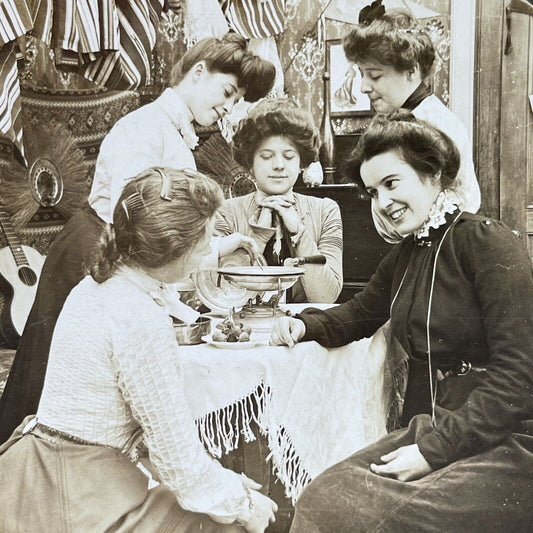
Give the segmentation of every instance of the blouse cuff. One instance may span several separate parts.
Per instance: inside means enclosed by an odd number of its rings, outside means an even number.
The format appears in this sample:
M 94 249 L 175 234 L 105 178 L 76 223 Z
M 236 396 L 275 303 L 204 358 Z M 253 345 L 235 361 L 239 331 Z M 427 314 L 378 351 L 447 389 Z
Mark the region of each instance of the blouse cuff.
M 255 505 L 252 496 L 252 492 L 250 488 L 244 479 L 245 478 L 244 474 L 240 474 L 243 479 L 243 485 L 246 492 L 246 498 L 242 506 L 242 510 L 240 511 L 236 520 L 236 524 L 240 526 L 246 525 L 251 519 L 254 514 L 254 509 Z
M 302 221 L 301 223 L 300 221 L 297 232 L 291 235 L 290 239 L 293 246 L 296 247 L 300 241 L 303 234 L 306 228 Z
M 258 224 L 255 216 L 250 217 L 249 222 L 250 227 L 257 231 L 274 233 L 276 228 L 275 227 L 271 227 L 263 226 Z
M 210 239 L 211 252 L 207 255 L 203 257 L 199 266 L 198 270 L 217 270 L 218 266 L 219 252 L 221 236 L 215 236 Z

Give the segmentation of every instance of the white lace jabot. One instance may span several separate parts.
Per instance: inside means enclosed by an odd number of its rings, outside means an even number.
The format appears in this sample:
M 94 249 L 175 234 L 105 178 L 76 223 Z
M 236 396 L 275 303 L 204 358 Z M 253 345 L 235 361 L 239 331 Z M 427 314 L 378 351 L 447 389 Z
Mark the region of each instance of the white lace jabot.
M 429 236 L 430 229 L 435 229 L 446 223 L 446 214 L 454 212 L 457 208 L 456 202 L 454 200 L 447 190 L 443 190 L 438 195 L 429 212 L 428 218 L 426 220 L 414 233 L 415 238 L 420 239 Z

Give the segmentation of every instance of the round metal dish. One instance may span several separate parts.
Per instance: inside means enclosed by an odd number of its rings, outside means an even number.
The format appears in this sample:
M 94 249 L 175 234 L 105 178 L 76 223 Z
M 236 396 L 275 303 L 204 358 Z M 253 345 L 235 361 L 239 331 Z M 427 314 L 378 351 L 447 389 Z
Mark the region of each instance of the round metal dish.
M 211 319 L 208 317 L 200 316 L 195 323 L 190 324 L 174 321 L 173 326 L 176 338 L 179 345 L 192 345 L 202 343 L 202 337 L 211 333 Z
M 292 286 L 305 272 L 303 268 L 280 266 L 236 266 L 219 268 L 218 273 L 226 280 L 230 283 L 242 288 L 253 291 L 268 291 L 285 290 Z

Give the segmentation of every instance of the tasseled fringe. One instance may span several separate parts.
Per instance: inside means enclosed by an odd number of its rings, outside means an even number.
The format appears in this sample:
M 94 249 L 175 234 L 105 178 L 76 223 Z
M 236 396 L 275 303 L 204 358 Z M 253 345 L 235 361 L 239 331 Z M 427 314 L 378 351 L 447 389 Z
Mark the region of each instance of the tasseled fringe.
M 252 422 L 256 423 L 262 434 L 267 436 L 269 447 L 271 451 L 267 459 L 272 459 L 274 473 L 282 482 L 285 488 L 285 494 L 294 504 L 305 487 L 312 479 L 308 472 L 301 467 L 300 459 L 296 452 L 290 439 L 285 430 L 274 422 L 271 411 L 272 401 L 271 391 L 265 383 L 261 382 L 259 386 L 249 394 L 224 408 L 207 414 L 196 420 L 199 434 L 209 453 L 218 458 L 231 451 L 237 449 L 241 434 L 246 442 L 250 442 L 256 439 L 251 427 Z
M 401 360 L 395 368 L 391 370 L 391 376 L 393 388 L 391 403 L 387 414 L 386 427 L 388 433 L 401 427 L 401 420 L 403 409 L 405 392 L 406 388 L 409 370 L 409 363 L 407 358 Z
M 264 383 L 261 383 L 254 391 L 230 405 L 222 409 L 207 414 L 196 420 L 200 436 L 210 453 L 219 459 L 223 453 L 227 453 L 238 448 L 239 436 L 243 436 L 246 442 L 252 441 L 256 438 L 251 428 L 251 422 L 255 421 L 259 427 L 263 427 L 260 421 L 264 419 L 264 414 L 270 399 L 271 393 Z
M 281 427 L 277 426 L 275 433 L 268 432 L 269 447 L 271 451 L 268 459 L 272 459 L 274 473 L 282 482 L 285 488 L 285 495 L 292 500 L 294 506 L 298 498 L 304 489 L 312 480 L 311 476 L 301 465 L 300 459 L 294 447 L 290 438 L 287 434 Z

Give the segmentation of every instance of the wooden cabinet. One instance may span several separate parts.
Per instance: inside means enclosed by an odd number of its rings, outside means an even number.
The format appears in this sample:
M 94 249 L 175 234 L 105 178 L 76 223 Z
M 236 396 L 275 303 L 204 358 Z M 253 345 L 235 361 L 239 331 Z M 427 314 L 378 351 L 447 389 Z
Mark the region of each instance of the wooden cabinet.
M 344 281 L 343 290 L 337 302 L 346 301 L 356 292 L 362 289 L 375 271 L 382 258 L 387 254 L 391 247 L 379 235 L 376 231 L 373 223 L 370 208 L 370 199 L 363 194 L 360 188 L 353 184 L 333 184 L 310 188 L 297 188 L 295 192 L 321 197 L 327 197 L 336 201 L 340 207 L 343 226 L 343 269 Z

